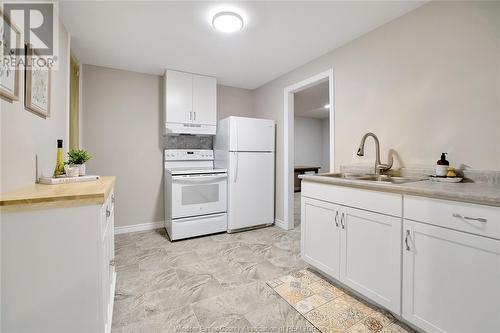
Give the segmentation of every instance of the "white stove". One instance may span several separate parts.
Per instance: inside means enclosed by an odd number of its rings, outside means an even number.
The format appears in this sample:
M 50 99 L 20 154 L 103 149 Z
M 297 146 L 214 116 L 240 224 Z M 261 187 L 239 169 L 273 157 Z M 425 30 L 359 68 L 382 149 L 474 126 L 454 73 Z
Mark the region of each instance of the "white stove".
M 227 169 L 214 168 L 214 155 L 212 150 L 194 150 L 166 149 L 164 156 L 165 186 L 165 226 L 171 240 L 174 240 L 227 231 Z
M 207 168 L 193 167 L 191 168 L 168 168 L 168 172 L 172 174 L 173 175 L 192 174 L 196 174 L 219 173 L 227 173 L 227 169 L 215 168 L 211 167 Z

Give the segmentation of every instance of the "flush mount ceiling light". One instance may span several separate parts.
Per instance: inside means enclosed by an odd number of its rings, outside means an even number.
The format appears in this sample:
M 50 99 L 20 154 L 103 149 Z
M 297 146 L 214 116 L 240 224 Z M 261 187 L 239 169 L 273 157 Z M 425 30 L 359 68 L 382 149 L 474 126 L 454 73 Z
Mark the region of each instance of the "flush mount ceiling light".
M 241 16 L 234 12 L 228 11 L 224 11 L 218 13 L 213 16 L 212 23 L 213 27 L 219 31 L 226 33 L 233 33 L 238 31 L 242 29 L 244 24 L 243 19 Z

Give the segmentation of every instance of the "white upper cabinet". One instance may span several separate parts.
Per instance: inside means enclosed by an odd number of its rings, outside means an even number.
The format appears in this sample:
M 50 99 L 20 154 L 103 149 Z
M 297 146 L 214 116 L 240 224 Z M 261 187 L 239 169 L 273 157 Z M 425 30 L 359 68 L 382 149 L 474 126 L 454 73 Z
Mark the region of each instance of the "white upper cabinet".
M 217 121 L 216 93 L 217 85 L 216 78 L 177 71 L 167 70 L 164 77 L 164 91 L 165 134 L 171 133 L 180 134 L 215 134 Z
M 168 123 L 188 123 L 192 121 L 193 103 L 193 85 L 192 74 L 174 71 L 167 71 L 164 80 L 165 91 L 166 121 Z
M 216 80 L 214 77 L 210 77 L 197 75 L 193 75 L 192 85 L 193 87 L 193 122 L 198 124 L 209 125 L 216 125 L 217 120 L 216 107 Z

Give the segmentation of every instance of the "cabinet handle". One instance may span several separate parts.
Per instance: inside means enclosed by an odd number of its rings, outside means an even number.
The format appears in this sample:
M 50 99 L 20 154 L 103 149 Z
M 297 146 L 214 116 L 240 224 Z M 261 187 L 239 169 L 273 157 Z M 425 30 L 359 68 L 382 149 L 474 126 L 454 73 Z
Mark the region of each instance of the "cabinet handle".
M 106 217 L 109 218 L 111 214 L 111 210 L 110 212 L 109 208 L 106 208 Z
M 405 240 L 406 250 L 409 251 L 410 251 L 409 242 L 408 244 L 408 239 L 410 235 L 410 230 L 406 230 L 406 235 Z
M 194 112 L 194 120 L 196 120 L 196 112 Z
M 115 200 L 114 193 L 111 198 L 111 202 L 114 203 L 115 203 Z
M 115 265 L 115 261 L 116 260 L 112 259 L 109 261 L 109 265 L 114 267 Z
M 345 225 L 344 221 L 345 213 L 342 213 L 340 222 L 341 222 L 342 229 L 345 229 Z
M 464 216 L 461 215 L 457 213 L 453 213 L 452 215 L 453 217 L 462 219 L 472 221 L 477 221 L 483 223 L 487 223 L 487 219 L 483 218 L 475 218 Z
M 339 227 L 338 218 L 338 213 L 339 215 L 338 211 L 336 211 L 335 218 L 335 223 L 336 227 Z

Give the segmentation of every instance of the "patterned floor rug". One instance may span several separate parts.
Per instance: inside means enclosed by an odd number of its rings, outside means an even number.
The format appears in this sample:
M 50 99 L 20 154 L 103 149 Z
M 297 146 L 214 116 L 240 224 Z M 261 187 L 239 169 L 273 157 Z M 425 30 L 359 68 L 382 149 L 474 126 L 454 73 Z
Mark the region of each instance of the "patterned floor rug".
M 405 325 L 399 322 L 388 312 L 377 308 L 335 286 L 318 274 L 306 269 L 266 282 L 270 287 L 300 313 L 319 330 L 324 333 L 342 332 L 369 333 L 408 333 L 414 331 Z

